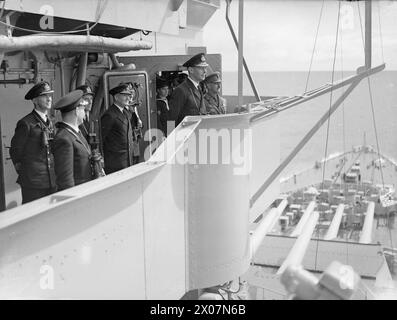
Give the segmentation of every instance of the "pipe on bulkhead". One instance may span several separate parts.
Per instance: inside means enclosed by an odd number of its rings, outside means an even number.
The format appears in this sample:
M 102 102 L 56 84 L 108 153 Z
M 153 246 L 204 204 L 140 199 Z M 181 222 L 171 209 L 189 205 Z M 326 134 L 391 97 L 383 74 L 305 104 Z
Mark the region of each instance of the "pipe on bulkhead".
M 47 50 L 91 52 L 124 52 L 134 50 L 150 50 L 152 47 L 152 43 L 147 41 L 129 40 L 117 39 L 98 36 L 72 35 L 51 36 L 47 35 L 35 35 L 16 37 L 8 37 L 0 35 L 0 51 L 5 52 L 36 49 L 43 50 Z
M 78 87 L 82 85 L 85 85 L 85 83 L 87 75 L 87 70 L 88 56 L 88 52 L 83 52 L 85 53 L 82 53 L 79 59 L 77 74 L 76 87 Z
M 0 84 L 17 84 L 21 85 L 30 83 L 30 81 L 24 78 L 17 78 L 19 79 L 2 80 L 0 80 Z
M 61 96 L 64 96 L 65 94 L 65 77 L 63 61 L 61 58 L 59 61 L 60 76 L 61 84 Z
M 114 53 L 110 53 L 109 56 L 111 60 L 112 64 L 114 68 L 114 69 L 129 70 L 135 70 L 136 68 L 135 64 L 132 63 L 125 65 L 124 64 L 119 62 L 117 57 L 116 57 Z

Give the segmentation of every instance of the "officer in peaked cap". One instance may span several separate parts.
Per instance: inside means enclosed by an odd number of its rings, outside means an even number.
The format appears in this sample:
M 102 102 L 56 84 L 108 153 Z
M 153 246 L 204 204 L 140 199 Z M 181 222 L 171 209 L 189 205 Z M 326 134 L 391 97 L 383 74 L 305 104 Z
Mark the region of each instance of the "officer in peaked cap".
M 119 85 L 111 89 L 109 92 L 113 97 L 114 102 L 102 116 L 101 119 L 101 130 L 105 164 L 105 169 L 106 175 L 128 167 L 133 164 L 133 130 L 131 122 L 132 114 L 128 109 L 133 93 L 133 89 L 131 83 L 120 83 Z
M 213 72 L 206 76 L 206 78 L 204 80 L 206 84 L 211 83 L 219 83 L 223 82 L 221 80 L 220 73 L 218 72 Z
M 11 141 L 10 155 L 18 175 L 17 183 L 21 186 L 22 198 L 22 203 L 26 203 L 48 195 L 56 191 L 54 167 L 54 161 L 50 146 L 54 133 L 54 128 L 53 123 L 49 116 L 49 112 L 52 106 L 52 97 L 53 91 L 48 82 L 43 81 L 33 86 L 25 95 L 25 100 L 31 100 L 34 106 L 33 111 L 18 121 L 16 126 L 15 133 Z
M 43 81 L 35 85 L 27 92 L 25 96 L 25 100 L 32 100 L 37 97 L 44 95 L 48 95 L 53 93 L 54 92 L 51 88 L 48 82 Z
M 85 109 L 88 102 L 84 98 L 84 92 L 81 90 L 74 90 L 63 97 L 56 103 L 55 108 L 61 112 L 62 116 L 62 121 L 57 123 L 58 130 L 54 139 L 53 148 L 55 163 L 56 182 L 59 190 L 63 190 L 88 181 L 92 180 L 91 161 L 90 163 L 91 150 L 89 145 L 79 129 L 79 125 L 82 124 L 85 114 Z
M 201 53 L 197 54 L 188 60 L 182 65 L 187 68 L 192 67 L 208 67 L 208 65 L 206 61 L 205 55 L 204 53 Z M 204 79 L 205 78 L 201 79 L 204 80 Z
M 221 81 L 220 72 L 214 72 L 205 77 L 204 83 L 207 87 L 207 91 L 204 97 L 206 106 L 207 113 L 212 115 L 221 114 L 226 114 L 226 100 L 220 96 Z
M 82 85 L 78 87 L 75 89 L 83 91 L 83 96 L 87 103 L 85 111 L 85 117 L 83 122 L 79 127 L 82 133 L 88 142 L 89 138 L 89 135 L 91 127 L 90 116 L 90 112 L 91 112 L 94 94 L 90 86 L 86 85 Z
M 117 86 L 108 91 L 113 96 L 118 95 L 116 94 L 132 95 L 133 93 L 132 87 L 131 83 L 123 83 L 125 82 L 121 83 Z
M 76 109 L 77 107 L 84 106 L 85 108 L 86 102 L 83 98 L 84 94 L 85 93 L 81 90 L 74 90 L 64 96 L 55 103 L 55 107 L 54 108 L 55 110 L 59 110 L 62 114 L 67 113 L 71 111 Z
M 188 60 L 182 65 L 188 69 L 188 78 L 177 87 L 173 92 L 170 101 L 170 120 L 176 121 L 176 126 L 182 121 L 185 116 L 194 115 L 206 114 L 206 110 L 204 100 L 204 93 L 200 82 L 204 80 L 206 76 L 206 69 L 208 64 L 204 53 L 199 53 Z
M 86 96 L 86 95 L 93 96 L 94 94 L 90 86 L 86 85 L 82 85 L 78 87 L 77 86 L 76 90 L 79 90 L 83 91 L 83 95 Z

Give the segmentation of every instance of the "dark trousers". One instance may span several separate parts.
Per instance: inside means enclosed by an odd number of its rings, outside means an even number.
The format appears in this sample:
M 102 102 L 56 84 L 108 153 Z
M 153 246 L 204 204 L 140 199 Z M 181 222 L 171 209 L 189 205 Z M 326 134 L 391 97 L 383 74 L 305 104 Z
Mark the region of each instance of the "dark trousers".
M 133 165 L 138 164 L 140 161 L 140 156 L 133 156 Z
M 22 204 L 24 204 L 40 198 L 44 197 L 53 193 L 56 191 L 54 188 L 46 189 L 39 189 L 31 188 L 21 187 L 22 195 Z

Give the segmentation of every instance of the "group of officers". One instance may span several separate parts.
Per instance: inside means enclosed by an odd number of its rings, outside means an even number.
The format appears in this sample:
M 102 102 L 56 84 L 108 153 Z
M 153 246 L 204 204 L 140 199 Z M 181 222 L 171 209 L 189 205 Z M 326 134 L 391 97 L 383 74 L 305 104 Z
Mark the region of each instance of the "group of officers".
M 94 95 L 91 88 L 84 84 L 64 96 L 53 107 L 60 111 L 62 120 L 54 124 L 49 115 L 52 105 L 52 90 L 48 82 L 40 82 L 31 88 L 25 96 L 25 100 L 31 100 L 34 106 L 33 111 L 18 121 L 11 143 L 10 155 L 18 175 L 17 183 L 21 186 L 23 204 L 62 190 L 87 182 L 101 175 L 93 160 L 93 153 L 97 150 L 92 150 L 88 140 L 90 128 L 88 122 Z M 225 114 L 225 101 L 219 94 L 221 80 L 218 72 L 206 75 L 207 62 L 204 54 L 197 54 L 184 64 L 188 71 L 188 78 L 176 87 L 168 101 L 168 82 L 157 83 L 158 105 L 160 112 L 160 126 L 169 121 L 175 121 L 177 126 L 186 115 Z M 113 97 L 113 103 L 101 117 L 101 132 L 104 161 L 104 173 L 109 174 L 128 167 L 139 162 L 139 151 L 136 147 L 138 137 L 134 128 L 143 128 L 137 110 L 133 108 L 134 91 L 131 83 L 122 83 L 108 91 Z M 166 128 L 160 128 L 166 134 Z
M 169 91 L 170 84 L 164 79 L 158 78 L 156 82 L 157 94 L 157 110 L 159 118 L 159 127 L 163 132 L 166 137 L 167 134 L 167 122 L 170 121 L 176 126 L 182 121 L 185 116 L 194 115 L 214 115 L 226 113 L 226 100 L 220 96 L 221 78 L 219 72 L 214 72 L 207 75 L 207 67 L 209 66 L 206 60 L 205 54 L 201 53 L 194 56 L 182 65 L 187 68 L 188 74 L 187 78 L 172 91 L 170 96 Z

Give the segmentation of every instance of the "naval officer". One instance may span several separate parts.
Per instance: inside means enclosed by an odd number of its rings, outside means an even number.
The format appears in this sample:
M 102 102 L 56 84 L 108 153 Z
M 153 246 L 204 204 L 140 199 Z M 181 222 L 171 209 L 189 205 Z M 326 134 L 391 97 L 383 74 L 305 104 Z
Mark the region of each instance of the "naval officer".
M 54 159 L 52 154 L 50 145 L 54 132 L 54 127 L 52 122 L 48 115 L 51 108 L 53 91 L 48 82 L 40 82 L 32 87 L 25 96 L 25 100 L 31 100 L 34 106 L 33 111 L 17 122 L 14 136 L 11 141 L 10 155 L 18 175 L 17 183 L 20 184 L 22 193 L 22 203 L 26 203 L 50 194 L 56 191 L 54 167 Z
M 156 81 L 156 99 L 158 119 L 157 121 L 158 125 L 158 127 L 163 133 L 164 137 L 167 137 L 167 123 L 169 115 L 169 110 L 170 110 L 168 101 L 169 87 L 168 81 L 165 81 L 167 80 L 161 78 L 157 78 Z
M 207 113 L 211 115 L 224 114 L 226 113 L 226 100 L 220 96 L 221 80 L 219 72 L 215 72 L 210 74 L 205 78 L 204 83 L 207 87 L 207 91 L 204 97 L 205 101 L 206 109 Z
M 182 121 L 185 116 L 194 115 L 206 114 L 206 109 L 204 99 L 204 93 L 202 88 L 199 83 L 204 80 L 206 76 L 206 69 L 208 66 L 204 53 L 199 53 L 184 63 L 183 66 L 187 68 L 188 72 L 188 78 L 177 87 L 173 92 L 170 101 L 170 111 L 169 118 L 176 122 L 176 126 Z
M 56 104 L 55 108 L 61 112 L 62 116 L 62 122 L 57 123 L 58 130 L 54 139 L 53 148 L 55 163 L 55 171 L 58 190 L 63 190 L 88 181 L 92 180 L 92 172 L 90 159 L 91 155 L 90 147 L 80 130 L 79 127 L 83 122 L 85 115 L 85 109 L 88 102 L 83 97 L 83 91 L 79 90 L 75 90 L 62 97 Z
M 75 89 L 83 91 L 83 97 L 87 102 L 85 110 L 85 116 L 83 122 L 79 127 L 80 130 L 84 136 L 87 141 L 89 142 L 89 135 L 91 127 L 90 123 L 90 119 L 89 119 L 93 101 L 94 94 L 90 86 L 86 85 L 82 85 L 78 87 Z
M 133 130 L 131 120 L 132 114 L 127 108 L 130 104 L 131 99 L 133 95 L 133 89 L 131 83 L 122 83 L 117 86 L 108 92 L 114 97 L 114 102 L 102 116 L 101 119 L 101 131 L 103 146 L 105 165 L 105 169 L 106 175 L 128 167 L 133 164 Z

